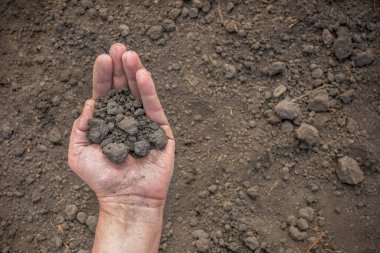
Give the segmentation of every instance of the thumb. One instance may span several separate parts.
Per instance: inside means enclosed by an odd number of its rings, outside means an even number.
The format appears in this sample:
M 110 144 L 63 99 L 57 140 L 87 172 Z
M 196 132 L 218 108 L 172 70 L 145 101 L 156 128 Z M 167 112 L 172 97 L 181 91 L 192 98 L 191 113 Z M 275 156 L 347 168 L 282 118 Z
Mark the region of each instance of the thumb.
M 76 163 L 77 159 L 76 159 L 78 155 L 84 147 L 90 145 L 90 143 L 86 136 L 86 132 L 89 130 L 88 121 L 93 115 L 94 110 L 95 100 L 91 99 L 86 101 L 81 115 L 76 119 L 73 125 L 71 133 L 68 154 L 68 162 L 71 168 L 76 167 Z
M 79 117 L 74 123 L 74 126 L 72 127 L 76 127 L 79 130 L 85 132 L 89 130 L 88 121 L 90 119 L 93 117 L 95 102 L 95 100 L 93 99 L 88 99 L 90 100 L 86 100 L 82 113 Z
M 82 113 L 75 121 L 72 128 L 69 147 L 69 156 L 73 150 L 79 146 L 86 146 L 90 145 L 89 141 L 86 136 L 86 132 L 91 128 L 88 125 L 88 120 L 93 117 L 95 101 L 96 100 L 90 99 L 85 102 L 85 104 Z

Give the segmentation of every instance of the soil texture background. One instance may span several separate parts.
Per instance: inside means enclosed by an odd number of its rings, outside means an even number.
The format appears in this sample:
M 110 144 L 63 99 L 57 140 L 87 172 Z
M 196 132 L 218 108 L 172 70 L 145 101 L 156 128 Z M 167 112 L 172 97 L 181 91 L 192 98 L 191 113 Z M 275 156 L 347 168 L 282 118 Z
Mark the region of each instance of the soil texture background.
M 127 1 L 79 0 L 36 1 L 2 0 L 0 4 L 0 119 L 0 249 L 2 253 L 21 252 L 90 252 L 97 220 L 98 207 L 95 195 L 67 166 L 67 147 L 72 124 L 81 111 L 85 100 L 91 96 L 92 68 L 96 56 L 107 51 L 114 42 L 122 42 L 139 54 L 145 67 L 152 73 L 162 103 L 173 129 L 177 144 L 175 170 L 167 200 L 160 252 L 220 252 L 291 253 L 306 252 L 321 253 L 338 252 L 371 253 L 380 252 L 380 34 L 380 3 L 375 0 L 278 1 L 258 0 Z

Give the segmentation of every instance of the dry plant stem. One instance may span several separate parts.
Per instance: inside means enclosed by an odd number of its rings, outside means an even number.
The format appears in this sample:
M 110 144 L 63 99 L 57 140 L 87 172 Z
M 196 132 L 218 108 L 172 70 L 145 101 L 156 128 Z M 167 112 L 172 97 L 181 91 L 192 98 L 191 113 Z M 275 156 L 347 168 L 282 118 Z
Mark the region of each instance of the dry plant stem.
M 307 96 L 308 96 L 317 91 L 323 89 L 327 87 L 331 87 L 331 85 L 328 85 L 326 84 L 311 91 L 302 95 L 291 100 L 291 102 L 294 102 Z

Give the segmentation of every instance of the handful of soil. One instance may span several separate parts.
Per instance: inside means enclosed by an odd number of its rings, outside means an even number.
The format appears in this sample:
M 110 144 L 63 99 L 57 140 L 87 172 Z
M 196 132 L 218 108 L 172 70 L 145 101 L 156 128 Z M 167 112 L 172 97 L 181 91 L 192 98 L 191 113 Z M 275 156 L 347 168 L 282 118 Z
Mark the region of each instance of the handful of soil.
M 88 120 L 88 124 L 90 128 L 86 135 L 89 140 L 94 144 L 100 144 L 102 151 L 108 159 L 116 163 L 121 163 L 127 158 L 128 153 L 136 157 L 142 157 L 148 154 L 151 149 L 162 149 L 166 146 L 168 139 L 162 128 L 156 123 L 146 117 L 142 102 L 138 100 L 129 92 L 128 88 L 124 88 L 120 90 L 111 90 L 106 97 L 96 98 L 94 117 Z

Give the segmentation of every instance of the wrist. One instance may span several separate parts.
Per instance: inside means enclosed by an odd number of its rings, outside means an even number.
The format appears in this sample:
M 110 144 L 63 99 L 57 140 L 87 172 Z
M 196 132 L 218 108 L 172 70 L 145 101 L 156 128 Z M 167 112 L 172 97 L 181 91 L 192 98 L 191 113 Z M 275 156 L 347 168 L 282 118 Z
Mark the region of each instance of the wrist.
M 93 252 L 127 252 L 146 253 L 157 252 L 158 250 L 161 234 L 163 218 L 163 213 L 164 205 L 140 205 L 143 203 L 116 203 L 112 201 L 104 201 L 104 199 L 99 201 L 100 206 L 98 223 L 95 238 Z
M 152 225 L 158 222 L 161 223 L 162 218 L 165 204 L 165 200 L 151 199 L 143 198 L 135 196 L 128 196 L 124 198 L 122 197 L 98 197 L 99 205 L 99 212 L 104 215 L 108 217 L 112 217 L 118 220 L 123 223 L 151 224 Z

